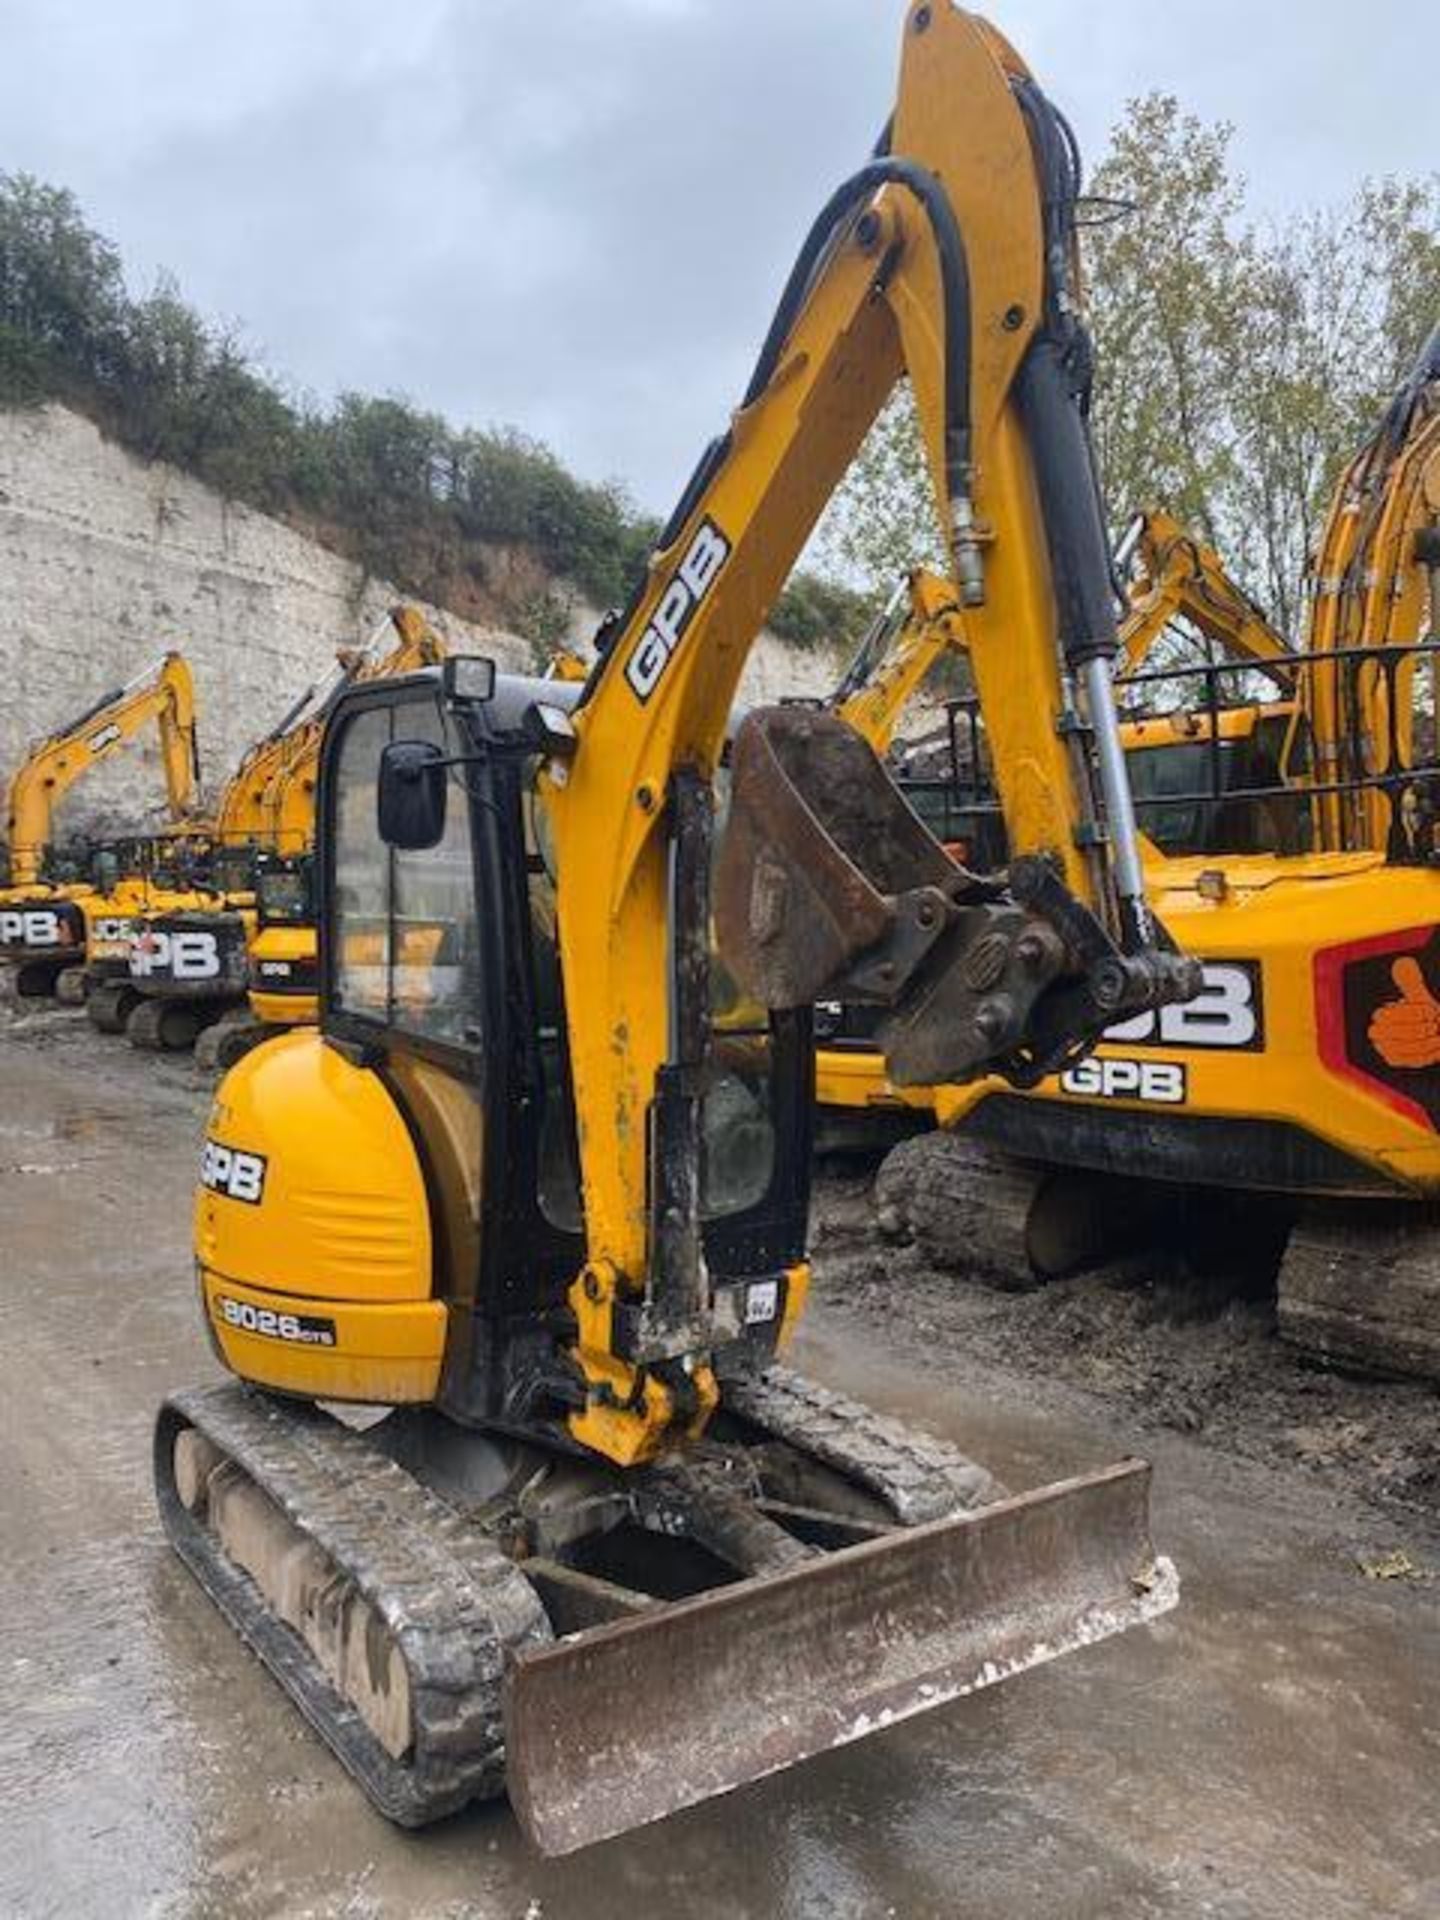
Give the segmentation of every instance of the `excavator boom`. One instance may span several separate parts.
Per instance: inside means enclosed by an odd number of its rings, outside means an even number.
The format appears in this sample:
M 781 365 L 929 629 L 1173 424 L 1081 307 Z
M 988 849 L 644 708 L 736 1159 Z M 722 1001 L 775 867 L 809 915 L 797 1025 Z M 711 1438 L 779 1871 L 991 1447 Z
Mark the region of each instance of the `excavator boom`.
M 52 839 L 54 811 L 69 789 L 98 763 L 152 724 L 157 728 L 162 754 L 170 823 L 182 824 L 194 809 L 199 779 L 193 679 L 182 655 L 170 651 L 121 688 L 91 706 L 67 726 L 36 746 L 12 779 L 6 806 L 11 886 L 27 887 L 39 879 L 44 854 Z

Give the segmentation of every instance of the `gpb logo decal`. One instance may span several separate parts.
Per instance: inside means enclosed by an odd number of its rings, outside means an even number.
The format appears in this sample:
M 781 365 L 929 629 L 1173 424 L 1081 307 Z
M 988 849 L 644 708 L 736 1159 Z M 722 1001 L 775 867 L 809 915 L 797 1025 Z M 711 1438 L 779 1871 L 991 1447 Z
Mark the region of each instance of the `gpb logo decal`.
M 1201 993 L 1186 1004 L 1164 1006 L 1108 1028 L 1103 1036 L 1104 1043 L 1260 1051 L 1264 1044 L 1260 966 L 1252 961 L 1204 962 Z
M 708 517 L 697 529 L 678 568 L 661 593 L 657 606 L 625 665 L 625 678 L 643 705 L 656 688 L 698 608 L 718 576 L 731 551 L 728 539 Z
M 1105 1099 L 1129 1099 L 1156 1104 L 1184 1104 L 1187 1096 L 1187 1070 L 1182 1063 L 1092 1056 L 1060 1075 L 1060 1086 L 1065 1093 Z
M 249 1333 L 293 1343 L 335 1347 L 337 1343 L 334 1323 L 331 1319 L 259 1307 L 221 1294 L 216 1301 L 219 1314 L 229 1326 Z
M 89 751 L 94 754 L 102 753 L 121 737 L 121 729 L 117 724 L 111 723 L 101 728 L 87 740 L 86 744 Z
M 50 910 L 0 910 L 0 944 L 32 947 L 48 947 L 63 944 L 58 913 Z
M 170 933 L 161 930 L 149 929 L 135 936 L 130 947 L 129 968 L 132 977 L 145 978 L 168 974 L 174 980 L 201 980 L 217 977 L 220 972 L 220 960 L 215 934 L 203 931 L 181 931 Z
M 209 1191 L 255 1206 L 262 1201 L 267 1163 L 265 1156 L 236 1149 L 207 1138 L 204 1143 L 201 1164 L 201 1182 Z

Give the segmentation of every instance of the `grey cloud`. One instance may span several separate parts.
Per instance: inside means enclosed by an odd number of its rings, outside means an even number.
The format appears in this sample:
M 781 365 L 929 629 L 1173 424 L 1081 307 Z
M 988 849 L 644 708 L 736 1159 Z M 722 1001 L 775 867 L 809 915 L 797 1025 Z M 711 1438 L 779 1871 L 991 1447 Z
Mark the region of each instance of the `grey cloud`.
M 585 474 L 624 476 L 644 504 L 661 510 L 736 396 L 794 249 L 824 193 L 865 154 L 892 97 L 901 7 L 886 0 L 472 0 L 331 0 L 307 6 L 143 0 L 112 10 L 67 0 L 6 0 L 0 7 L 0 167 L 24 167 L 73 187 L 142 279 L 164 265 L 204 310 L 241 319 L 273 368 L 326 398 L 341 387 L 401 391 L 460 420 L 511 422 L 549 440 Z M 1166 85 L 1204 115 L 1234 120 L 1240 156 L 1262 203 L 1278 209 L 1343 192 L 1362 172 L 1421 171 L 1433 164 L 1421 113 L 1397 110 L 1396 90 L 1423 40 L 1427 10 L 1416 0 L 1377 0 L 1357 38 L 1353 10 L 1325 0 L 1305 9 L 1226 0 L 1168 8 L 1162 35 L 1148 0 L 1020 0 L 995 16 L 1073 117 L 1092 152 L 1129 93 Z

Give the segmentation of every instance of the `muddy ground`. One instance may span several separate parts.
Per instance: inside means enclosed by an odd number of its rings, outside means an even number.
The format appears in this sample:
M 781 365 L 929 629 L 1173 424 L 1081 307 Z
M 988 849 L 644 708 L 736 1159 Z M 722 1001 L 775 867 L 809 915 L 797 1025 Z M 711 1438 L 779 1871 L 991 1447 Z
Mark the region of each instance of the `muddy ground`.
M 1176 1251 L 1148 1253 L 1028 1292 L 1002 1292 L 974 1275 L 938 1269 L 912 1244 L 889 1242 L 876 1232 L 873 1160 L 832 1157 L 823 1164 L 814 1227 L 827 1304 L 883 1329 L 887 1344 L 961 1382 L 997 1365 L 1024 1372 L 1052 1391 L 1062 1383 L 1100 1400 L 1142 1433 L 1166 1430 L 1195 1435 L 1226 1453 L 1299 1471 L 1325 1486 L 1372 1502 L 1396 1516 L 1440 1522 L 1440 1395 L 1428 1385 L 1361 1378 L 1321 1366 L 1277 1337 L 1273 1285 L 1217 1265 L 1212 1252 L 1201 1270 Z
M 1440 1551 L 1434 1395 L 1317 1374 L 1276 1345 L 1262 1303 L 1217 1309 L 1154 1274 L 1105 1274 L 1044 1295 L 1006 1296 L 956 1285 L 874 1236 L 864 1179 L 832 1168 L 821 1183 L 816 1297 L 799 1358 L 820 1377 L 956 1438 L 1019 1488 L 1139 1450 L 1155 1460 L 1155 1534 L 1182 1568 L 1182 1607 L 1167 1619 L 894 1732 L 563 1863 L 530 1857 L 502 1803 L 408 1837 L 379 1822 L 162 1546 L 148 1495 L 148 1426 L 167 1388 L 214 1374 L 189 1282 L 188 1209 L 205 1094 L 188 1067 L 92 1039 L 82 1017 L 42 1013 L 0 1026 L 0 1916 L 436 1916 L 449 1920 L 629 1920 L 684 1913 L 734 1920 L 993 1920 L 1215 1915 L 1320 1920 L 1440 1913 Z

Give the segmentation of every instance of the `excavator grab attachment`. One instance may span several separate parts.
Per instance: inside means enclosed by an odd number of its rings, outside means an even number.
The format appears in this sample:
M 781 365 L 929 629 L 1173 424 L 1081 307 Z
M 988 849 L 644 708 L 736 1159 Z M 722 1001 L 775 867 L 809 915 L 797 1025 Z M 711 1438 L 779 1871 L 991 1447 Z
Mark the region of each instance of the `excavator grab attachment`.
M 1154 1553 L 1148 1530 L 1149 1467 L 1128 1461 L 981 1508 L 898 1532 L 516 1654 L 508 1666 L 503 1693 L 508 1792 L 518 1819 L 542 1853 L 568 1853 L 866 1736 L 1167 1612 L 1179 1597 L 1174 1567 Z

